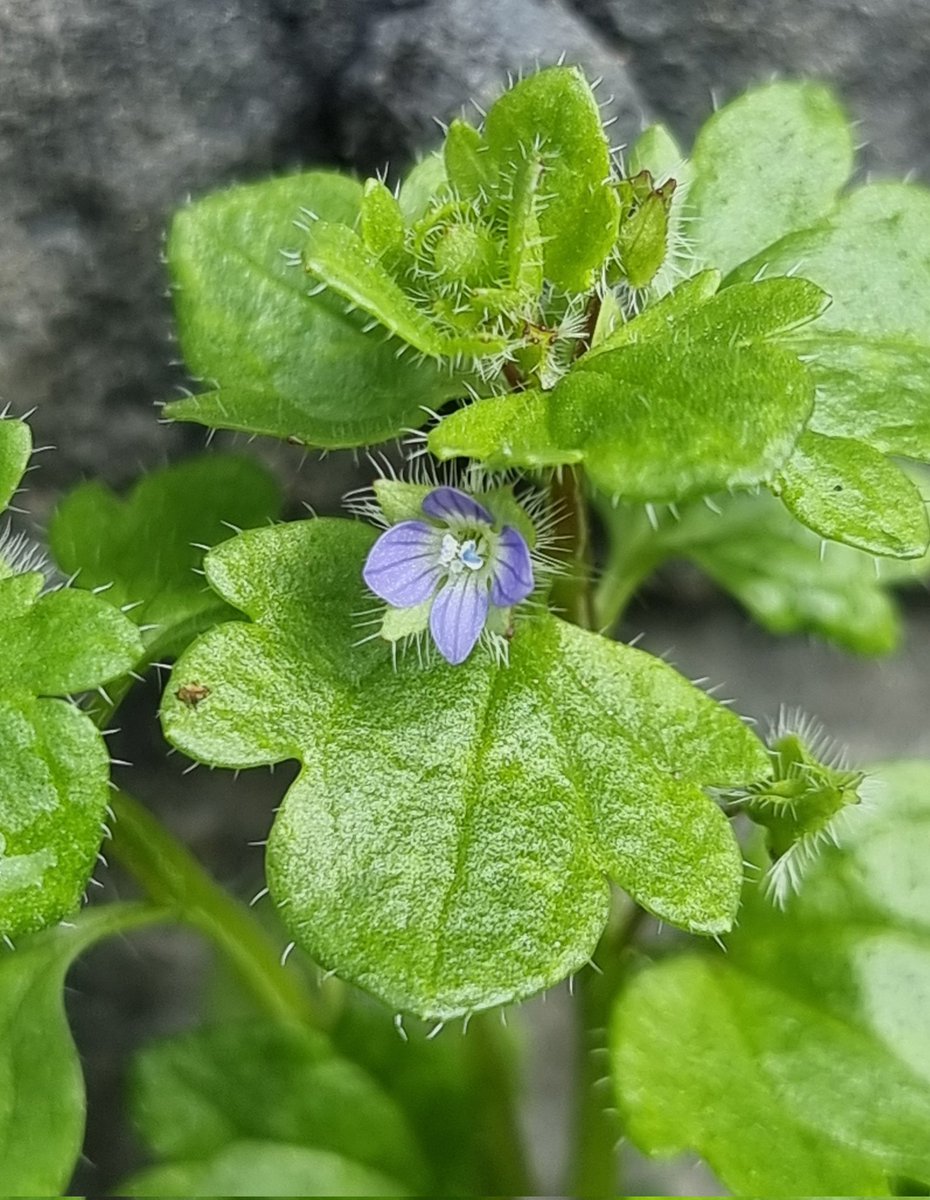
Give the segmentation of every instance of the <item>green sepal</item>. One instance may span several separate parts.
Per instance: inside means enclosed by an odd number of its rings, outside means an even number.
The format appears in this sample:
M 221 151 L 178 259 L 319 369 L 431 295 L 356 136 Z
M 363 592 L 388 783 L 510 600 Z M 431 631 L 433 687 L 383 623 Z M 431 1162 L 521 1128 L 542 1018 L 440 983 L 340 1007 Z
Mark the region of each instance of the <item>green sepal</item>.
M 544 279 L 544 259 L 545 243 L 540 230 L 538 193 L 543 174 L 543 163 L 540 157 L 528 156 L 515 170 L 508 219 L 508 270 L 511 288 L 523 300 L 536 301 L 542 291 Z
M 619 268 L 629 285 L 634 288 L 645 288 L 653 281 L 665 261 L 668 249 L 669 217 L 677 182 L 671 180 L 657 188 L 653 186 L 652 173 L 644 170 L 640 175 L 620 182 L 619 193 L 623 207 L 618 234 L 617 251 Z M 637 185 L 638 180 L 643 180 L 646 191 L 642 195 Z
M 434 365 L 396 359 L 396 346 L 384 342 L 384 333 L 363 333 L 364 315 L 347 316 L 344 301 L 333 294 L 315 293 L 304 272 L 285 252 L 298 253 L 304 236 L 297 226 L 312 223 L 311 213 L 324 222 L 355 224 L 363 191 L 357 182 L 335 173 L 311 172 L 215 193 L 176 213 L 167 245 L 182 350 L 190 372 L 206 381 L 211 390 L 167 404 L 166 416 L 217 427 L 284 438 L 322 447 L 347 447 L 388 439 L 425 420 L 424 407 L 436 408 L 457 389 Z
M 169 741 L 203 762 L 242 767 L 297 757 L 305 767 L 280 809 L 267 849 L 268 883 L 294 936 L 319 962 L 375 993 L 393 1007 L 442 1019 L 529 995 L 577 969 L 588 958 L 606 920 L 609 875 L 665 920 L 705 934 L 727 929 L 733 920 L 742 871 L 739 852 L 727 822 L 703 788 L 756 778 L 766 770 L 765 750 L 741 722 L 658 660 L 543 615 L 517 621 L 507 667 L 481 652 L 457 668 L 431 657 L 423 667 L 408 656 L 392 669 L 390 648 L 378 640 L 360 646 L 352 615 L 367 605 L 359 574 L 376 532 L 358 523 L 323 519 L 243 534 L 207 556 L 209 582 L 255 622 L 216 627 L 180 658 L 164 698 L 162 723 Z M 176 700 L 176 691 L 194 676 L 212 690 L 196 710 Z
M 462 199 L 474 200 L 488 197 L 492 183 L 492 179 L 488 161 L 487 144 L 477 129 L 460 119 L 454 119 L 449 127 L 443 146 L 443 156 L 446 175 L 451 186 Z
M 0 416 L 0 513 L 7 508 L 15 491 L 19 486 L 32 452 L 32 441 L 31 430 L 26 423 L 13 418 Z M 0 573 L 3 569 L 2 558 L 0 560 Z
M 635 1143 L 653 1155 L 698 1150 L 727 1187 L 742 1195 L 890 1195 L 896 1179 L 930 1180 L 930 1076 L 927 1053 L 926 993 L 930 980 L 930 899 L 924 867 L 930 848 L 930 764 L 914 761 L 875 768 L 870 804 L 851 810 L 838 832 L 840 849 L 825 844 L 799 892 L 781 913 L 754 888 L 748 889 L 738 932 L 730 939 L 727 956 L 684 956 L 643 970 L 619 999 L 612 1027 L 613 1074 L 625 1125 Z
M 386 257 L 389 261 L 403 250 L 405 233 L 404 219 L 398 201 L 381 180 L 368 178 L 365 183 L 360 206 L 360 226 L 362 238 L 367 248 L 377 257 Z
M 804 722 L 799 722 L 800 728 L 780 730 L 770 742 L 771 777 L 758 783 L 740 799 L 740 807 L 753 821 L 766 829 L 769 852 L 776 861 L 803 847 L 815 851 L 820 839 L 828 836 L 830 827 L 838 828 L 836 818 L 845 808 L 862 803 L 860 791 L 865 777 L 864 772 L 825 761 L 822 753 L 815 752 L 814 741 L 823 735 L 818 726 L 807 730 Z
M 0 1077 L 3 1081 L 4 1102 L 0 1106 L 0 1188 L 5 1196 L 52 1196 L 66 1193 L 83 1141 L 85 1098 L 79 1057 L 70 1033 L 64 1007 L 64 981 L 67 970 L 78 955 L 99 940 L 158 918 L 156 912 L 141 907 L 110 904 L 82 915 L 74 926 L 46 931 L 10 951 L 0 949 Z
M 800 439 L 788 461 L 781 469 L 774 489 L 797 519 L 822 536 L 850 545 L 873 554 L 904 558 L 919 558 L 927 551 L 930 534 L 924 499 L 915 483 L 881 453 L 865 443 L 847 438 L 828 437 L 807 429 Z
M 689 234 L 697 260 L 727 272 L 794 230 L 807 228 L 830 212 L 853 167 L 852 133 L 841 108 L 827 87 L 809 82 L 779 82 L 749 90 L 714 114 L 699 131 L 692 154 L 693 180 L 688 195 Z
M 303 253 L 303 260 L 306 270 L 348 301 L 373 317 L 388 331 L 429 358 L 456 357 L 460 355 L 489 355 L 502 351 L 507 340 L 489 333 L 456 336 L 448 334 L 415 305 L 376 257 L 372 255 L 358 235 L 345 225 L 317 221 L 311 227 Z M 425 418 L 421 412 L 419 423 Z
M 421 219 L 432 203 L 448 195 L 448 182 L 442 153 L 434 152 L 424 156 L 408 173 L 403 180 L 399 191 L 398 200 L 404 219 L 409 226 Z
M 540 233 L 545 238 L 544 257 L 546 278 L 563 290 L 580 292 L 589 289 L 594 271 L 604 262 L 616 239 L 620 205 L 609 181 L 611 167 L 608 147 L 597 102 L 581 71 L 572 67 L 550 67 L 525 78 L 499 98 L 488 113 L 484 132 L 495 173 L 506 180 L 530 158 L 539 155 L 545 166 L 545 200 L 539 211 Z

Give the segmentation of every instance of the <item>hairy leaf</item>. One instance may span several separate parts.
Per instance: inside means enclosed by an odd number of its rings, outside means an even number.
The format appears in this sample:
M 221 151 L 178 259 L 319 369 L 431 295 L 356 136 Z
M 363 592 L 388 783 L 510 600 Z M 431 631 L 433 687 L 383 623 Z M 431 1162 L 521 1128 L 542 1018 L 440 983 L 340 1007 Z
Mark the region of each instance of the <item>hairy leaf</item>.
M 830 211 L 853 166 L 853 144 L 845 116 L 828 88 L 809 82 L 779 82 L 746 92 L 713 115 L 699 132 L 692 156 L 694 176 L 687 205 L 694 220 L 687 229 L 699 261 L 726 272 L 790 232 L 811 226 Z
M 800 521 L 821 535 L 878 555 L 888 555 L 900 558 L 918 558 L 926 552 L 930 534 L 924 502 L 916 484 L 878 451 L 863 442 L 806 431 L 781 471 L 777 490 L 786 506 Z
M 609 150 L 597 103 L 580 70 L 570 67 L 551 67 L 527 77 L 501 96 L 488 113 L 485 129 L 490 161 L 505 179 L 535 156 L 543 163 L 546 200 L 539 209 L 539 231 L 546 240 L 544 247 L 545 274 L 556 286 L 569 291 L 585 291 L 590 285 L 593 273 L 609 254 L 618 232 L 619 202 L 608 180 L 610 169 Z
M 930 764 L 914 762 L 877 768 L 874 804 L 851 811 L 839 832 L 842 849 L 826 849 L 784 914 L 753 891 L 725 958 L 690 955 L 648 969 L 637 977 L 618 1003 L 613 1028 L 613 1062 L 617 1089 L 632 1138 L 652 1154 L 697 1149 L 736 1193 L 811 1195 L 888 1195 L 894 1177 L 930 1180 L 930 1006 L 930 902 L 924 866 L 930 850 Z
M 428 444 L 431 453 L 441 459 L 464 457 L 477 459 L 495 468 L 522 467 L 533 468 L 579 462 L 583 457 L 581 452 L 563 448 L 554 442 L 549 430 L 547 398 L 536 389 L 477 401 L 448 415 L 430 431 Z
M 63 500 L 52 517 L 49 534 L 52 551 L 63 572 L 75 576 L 78 587 L 101 590 L 102 597 L 115 607 L 126 608 L 132 620 L 142 627 L 147 659 L 176 655 L 197 632 L 220 619 L 229 619 L 233 614 L 204 583 L 201 570 L 204 548 L 226 539 L 239 529 L 263 525 L 279 516 L 281 501 L 280 491 L 268 471 L 245 456 L 211 455 L 181 463 L 145 476 L 124 500 L 99 482 L 84 483 Z
M 422 1184 L 422 1163 L 404 1119 L 389 1096 L 360 1068 L 335 1054 L 325 1036 L 310 1029 L 251 1022 L 186 1033 L 146 1049 L 137 1060 L 133 1083 L 133 1107 L 136 1126 L 158 1157 L 179 1162 L 207 1159 L 229 1145 L 244 1141 L 275 1143 L 325 1151 L 416 1186 Z
M 12 951 L 0 952 L 0 1188 L 6 1196 L 58 1195 L 65 1191 L 81 1149 L 84 1124 L 84 1091 L 79 1060 L 67 1023 L 63 1001 L 64 976 L 75 957 L 99 939 L 154 918 L 139 907 L 112 905 L 83 914 L 75 927 L 47 931 Z
M 317 293 L 298 262 L 285 256 L 300 251 L 306 235 L 294 225 L 311 223 L 310 212 L 323 221 L 353 224 L 358 213 L 362 188 L 351 179 L 331 173 L 312 172 L 216 193 L 180 211 L 174 219 L 168 245 L 169 263 L 176 290 L 176 309 L 184 358 L 193 374 L 203 378 L 210 390 L 167 405 L 166 414 L 180 420 L 298 440 L 323 447 L 351 446 L 390 438 L 425 419 L 423 406 L 437 407 L 451 392 L 450 379 L 432 366 L 395 359 L 397 345 L 384 342 L 384 331 L 363 334 L 364 314 L 347 315 L 344 300 L 330 292 Z
M 243 534 L 207 556 L 208 578 L 222 596 L 250 615 L 255 624 L 217 627 L 195 643 L 178 663 L 162 709 L 168 740 L 200 760 L 238 768 L 297 757 L 304 767 L 277 816 L 268 850 L 269 883 L 287 924 L 313 957 L 401 1009 L 440 1019 L 528 995 L 575 971 L 589 956 L 607 917 L 607 874 L 663 918 L 697 932 L 712 933 L 731 925 L 741 872 L 738 850 L 726 820 L 702 788 L 754 776 L 766 768 L 761 746 L 742 724 L 660 661 L 543 615 L 520 623 L 513 638 L 509 668 L 480 653 L 458 668 L 434 660 L 422 668 L 411 655 L 394 669 L 385 643 L 358 644 L 352 615 L 365 605 L 359 571 L 375 532 L 359 523 L 321 520 Z M 176 700 L 175 690 L 194 677 L 210 687 L 210 697 L 193 709 Z
M 603 492 L 634 500 L 671 501 L 724 488 L 750 485 L 767 479 L 787 459 L 813 404 L 813 385 L 798 359 L 768 339 L 820 314 L 825 300 L 819 289 L 802 280 L 774 279 L 762 283 L 728 288 L 702 303 L 675 308 L 662 334 L 586 357 L 552 390 L 550 402 L 550 429 L 556 445 L 582 451 L 590 477 Z

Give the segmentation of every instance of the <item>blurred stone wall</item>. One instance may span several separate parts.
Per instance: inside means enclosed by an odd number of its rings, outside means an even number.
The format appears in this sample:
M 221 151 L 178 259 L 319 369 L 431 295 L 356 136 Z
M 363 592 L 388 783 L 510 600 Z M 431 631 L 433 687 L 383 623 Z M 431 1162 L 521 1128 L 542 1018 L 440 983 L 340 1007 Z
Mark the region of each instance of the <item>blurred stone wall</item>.
M 0 0 L 0 400 L 35 413 L 38 438 L 59 448 L 36 479 L 39 488 L 55 489 L 91 472 L 121 483 L 140 469 L 201 444 L 198 429 L 158 426 L 152 406 L 184 378 L 169 340 L 170 314 L 159 251 L 168 216 L 190 194 L 303 164 L 331 164 L 370 172 L 388 162 L 401 167 L 436 134 L 432 117 L 449 118 L 471 99 L 487 103 L 512 71 L 566 55 L 603 80 L 602 96 L 613 96 L 618 142 L 635 134 L 646 116 L 661 118 L 687 140 L 718 100 L 773 73 L 817 75 L 833 82 L 861 121 L 866 165 L 882 172 L 930 174 L 930 4 L 919 0 L 420 0 Z
M 143 469 L 202 446 L 205 432 L 194 426 L 160 426 L 154 406 L 186 378 L 170 339 L 171 317 L 160 250 L 168 215 L 190 194 L 302 165 L 326 164 L 369 172 L 389 162 L 397 171 L 437 135 L 431 117 L 448 119 L 472 98 L 485 105 L 514 71 L 565 56 L 603 79 L 602 94 L 617 116 L 616 142 L 631 139 L 647 119 L 662 119 L 687 142 L 715 102 L 771 75 L 814 75 L 833 83 L 860 122 L 864 170 L 930 179 L 930 4 L 925 0 L 0 0 L 0 399 L 21 413 L 33 408 L 38 441 L 56 446 L 33 476 L 26 502 L 40 518 L 63 489 L 92 474 L 122 485 Z M 852 662 L 829 650 L 767 638 L 730 607 L 667 608 L 656 600 L 632 615 L 652 650 L 667 651 L 688 672 L 727 681 L 742 710 L 762 717 L 783 700 L 807 705 L 865 754 L 930 752 L 925 726 L 928 614 L 914 613 L 910 647 L 897 661 L 880 664 Z M 75 973 L 71 1007 L 90 1080 L 91 1110 L 87 1155 L 74 1189 L 88 1194 L 112 1187 L 138 1156 L 120 1106 L 126 1055 L 140 1040 L 192 1020 L 207 968 L 203 947 L 186 938 L 151 932 L 135 948 L 108 942 Z M 261 873 L 260 851 L 246 844 L 262 837 L 285 781 L 252 774 L 235 786 L 220 772 L 182 778 L 177 759 L 168 761 L 154 721 L 154 688 L 125 713 L 125 744 L 116 751 L 137 763 L 126 783 L 151 803 L 237 893 L 250 896 Z M 554 1187 L 564 1140 L 565 1060 L 551 1045 L 570 1036 L 562 1020 L 533 1026 L 544 1031 L 528 1111 L 545 1180 Z M 256 443 L 256 451 L 273 459 L 292 496 L 332 510 L 353 469 L 350 454 L 301 464 L 298 451 Z M 632 1178 L 629 1186 L 699 1190 L 700 1179 Z M 114 871 L 105 878 L 108 896 L 122 894 L 128 886 Z

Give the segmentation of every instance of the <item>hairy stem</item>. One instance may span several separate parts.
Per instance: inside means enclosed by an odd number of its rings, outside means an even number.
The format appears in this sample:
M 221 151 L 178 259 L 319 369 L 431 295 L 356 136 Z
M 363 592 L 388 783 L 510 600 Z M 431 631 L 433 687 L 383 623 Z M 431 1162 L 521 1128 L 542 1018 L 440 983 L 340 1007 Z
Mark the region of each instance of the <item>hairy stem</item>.
M 557 518 L 555 532 L 559 549 L 555 552 L 562 565 L 562 573 L 552 586 L 551 605 L 572 623 L 589 630 L 597 627 L 591 592 L 592 567 L 590 549 L 590 524 L 580 473 L 570 466 L 554 475 L 550 487 L 550 495 Z
M 224 954 L 255 1003 L 276 1020 L 325 1024 L 325 1015 L 319 1002 L 297 972 L 281 966 L 280 952 L 253 915 L 212 880 L 189 851 L 137 801 L 122 791 L 115 793 L 111 803 L 115 815 L 112 852 L 154 902 L 174 911 L 179 919 L 207 936 Z

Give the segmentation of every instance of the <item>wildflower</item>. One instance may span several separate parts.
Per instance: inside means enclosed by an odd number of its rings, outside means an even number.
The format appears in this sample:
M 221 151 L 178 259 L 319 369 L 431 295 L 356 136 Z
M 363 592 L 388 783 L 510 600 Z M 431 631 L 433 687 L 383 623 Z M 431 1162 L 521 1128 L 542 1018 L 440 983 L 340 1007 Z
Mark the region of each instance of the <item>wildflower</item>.
M 534 574 L 529 548 L 523 536 L 509 524 L 496 531 L 491 513 L 474 498 L 454 487 L 440 486 L 427 493 L 421 504 L 424 520 L 405 520 L 387 529 L 372 547 L 363 570 L 363 579 L 372 592 L 395 609 L 428 608 L 428 628 L 439 652 L 451 664 L 460 664 L 468 658 L 491 617 L 497 618 L 528 597 L 534 589 Z

